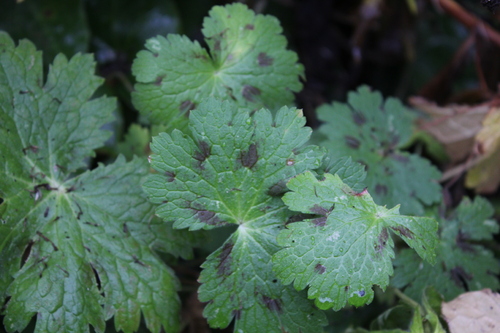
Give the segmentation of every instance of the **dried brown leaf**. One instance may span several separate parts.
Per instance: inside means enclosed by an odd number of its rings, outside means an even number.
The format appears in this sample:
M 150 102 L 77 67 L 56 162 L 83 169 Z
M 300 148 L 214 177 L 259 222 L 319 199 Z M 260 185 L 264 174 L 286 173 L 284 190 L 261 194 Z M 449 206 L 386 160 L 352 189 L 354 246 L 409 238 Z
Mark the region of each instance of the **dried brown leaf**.
M 500 107 L 492 108 L 482 123 L 482 128 L 476 136 L 475 140 L 474 151 L 480 159 L 479 163 L 470 169 L 467 174 L 466 181 L 466 186 L 475 189 L 477 193 L 481 193 L 485 194 L 495 192 L 500 183 Z
M 489 289 L 465 293 L 459 296 L 450 302 L 442 304 L 442 313 L 445 319 L 448 323 L 450 333 L 469 333 L 473 332 L 496 333 L 500 333 L 500 294 L 494 293 Z
M 458 162 L 463 160 L 471 154 L 474 146 L 474 139 L 477 134 L 482 128 L 482 121 L 490 109 L 490 104 L 483 104 L 474 106 L 464 105 L 448 105 L 442 107 L 421 97 L 411 97 L 410 104 L 414 107 L 428 114 L 431 118 L 431 120 L 421 121 L 419 127 L 433 136 L 444 146 L 451 162 Z

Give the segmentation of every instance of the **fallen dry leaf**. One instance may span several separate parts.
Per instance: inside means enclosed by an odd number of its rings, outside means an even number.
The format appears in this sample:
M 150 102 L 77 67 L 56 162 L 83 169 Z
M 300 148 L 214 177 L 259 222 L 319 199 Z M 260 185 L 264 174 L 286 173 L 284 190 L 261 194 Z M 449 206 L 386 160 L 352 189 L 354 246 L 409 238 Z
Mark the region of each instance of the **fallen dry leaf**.
M 470 188 L 474 188 L 477 193 L 487 194 L 495 192 L 500 183 L 500 108 L 492 108 L 485 118 L 482 124 L 482 128 L 476 136 L 475 141 L 475 150 L 480 158 L 480 162 L 470 169 L 467 174 L 466 181 L 466 186 Z
M 413 97 L 408 100 L 412 106 L 428 114 L 431 118 L 430 120 L 420 121 L 419 127 L 430 134 L 443 144 L 451 162 L 458 162 L 463 160 L 469 156 L 474 146 L 474 139 L 477 134 L 482 128 L 482 121 L 490 109 L 490 105 L 484 104 L 474 106 L 453 104 L 442 107 L 421 97 Z
M 489 289 L 479 291 L 464 293 L 448 303 L 442 303 L 442 313 L 445 319 L 448 323 L 450 333 L 500 333 L 500 294 L 494 293 Z

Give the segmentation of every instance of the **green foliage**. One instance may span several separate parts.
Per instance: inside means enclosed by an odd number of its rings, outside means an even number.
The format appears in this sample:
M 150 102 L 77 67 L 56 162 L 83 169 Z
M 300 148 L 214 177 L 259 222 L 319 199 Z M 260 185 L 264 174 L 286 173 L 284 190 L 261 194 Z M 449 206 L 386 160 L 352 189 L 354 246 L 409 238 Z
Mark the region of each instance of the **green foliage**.
M 437 265 L 431 266 L 421 260 L 410 251 L 403 249 L 395 261 L 395 275 L 392 281 L 392 285 L 399 288 L 405 288 L 404 293 L 417 300 L 426 286 L 434 286 L 444 297 L 448 301 L 466 291 L 480 290 L 486 288 L 496 289 L 500 287 L 500 283 L 495 275 L 500 273 L 498 262 L 491 251 L 475 242 L 485 240 L 491 240 L 493 234 L 499 232 L 499 226 L 495 221 L 490 219 L 493 213 L 492 207 L 485 199 L 478 197 L 473 201 L 465 199 L 449 217 L 440 219 L 440 241 L 436 249 Z
M 292 192 L 286 193 L 283 198 L 284 202 L 292 210 L 308 214 L 314 214 L 319 217 L 288 225 L 278 236 L 278 244 L 285 248 L 274 255 L 275 269 L 279 277 L 285 285 L 293 281 L 296 289 L 301 290 L 309 286 L 308 297 L 315 299 L 315 304 L 321 309 L 341 310 L 347 303 L 357 306 L 372 302 L 374 295 L 371 285 L 378 285 L 384 289 L 389 283 L 389 277 L 393 272 L 391 258 L 395 257 L 393 250 L 394 244 L 389 233 L 391 231 L 397 234 L 425 260 L 434 263 L 434 251 L 437 241 L 436 237 L 437 223 L 429 218 L 403 216 L 399 215 L 399 206 L 389 209 L 376 205 L 366 190 L 358 194 L 341 181 L 338 175 L 325 174 L 325 179 L 318 181 L 312 173 L 306 172 L 290 180 L 287 186 Z
M 290 215 L 279 196 L 284 192 L 286 180 L 303 171 L 319 167 L 323 154 L 323 150 L 311 146 L 303 147 L 309 138 L 311 129 L 304 127 L 305 119 L 299 110 L 285 107 L 279 110 L 274 118 L 268 110 L 263 109 L 250 116 L 248 110 L 241 109 L 233 102 L 210 99 L 191 112 L 189 126 L 192 138 L 175 129 L 171 135 L 165 133 L 153 138 L 151 164 L 157 172 L 149 177 L 143 186 L 151 201 L 160 204 L 155 212 L 165 220 L 172 220 L 176 228 L 207 229 L 233 224 L 239 225 L 237 230 L 203 265 L 204 269 L 200 277 L 202 284 L 199 294 L 201 300 L 209 302 L 204 313 L 213 327 L 227 327 L 234 317 L 236 329 L 255 331 L 256 326 L 267 327 L 269 332 L 280 332 L 281 328 L 297 333 L 300 329 L 312 332 L 319 330 L 324 323 L 323 315 L 313 308 L 303 293 L 299 293 L 292 288 L 281 285 L 272 271 L 271 256 L 279 249 L 275 237 Z
M 439 171 L 426 160 L 417 155 L 401 151 L 401 147 L 410 139 L 413 116 L 409 110 L 403 106 L 399 100 L 390 97 L 384 102 L 380 93 L 370 91 L 369 87 L 363 86 L 358 91 L 349 93 L 347 104 L 335 102 L 330 105 L 324 105 L 317 109 L 319 119 L 326 123 L 317 130 L 327 138 L 319 143 L 329 149 L 332 160 L 345 156 L 350 156 L 353 160 L 366 166 L 367 174 L 365 182 L 377 203 L 392 207 L 401 203 L 401 211 L 406 214 L 413 215 L 424 215 L 424 205 L 432 205 L 441 199 L 440 187 L 437 181 L 440 176 Z
M 103 144 L 110 133 L 99 129 L 110 120 L 116 101 L 103 97 L 88 101 L 102 80 L 93 75 L 94 64 L 90 55 L 77 55 L 68 61 L 64 55 L 57 56 L 43 85 L 42 56 L 29 41 L 20 41 L 18 48 L 6 33 L 0 33 L 0 144 L 3 148 L 0 157 L 0 196 L 3 200 L 0 209 L 2 220 L 0 228 L 0 290 L 3 302 L 9 297 L 5 307 L 4 325 L 9 332 L 23 330 L 33 315 L 37 315 L 36 332 L 63 332 L 68 331 L 89 332 L 89 323 L 98 332 L 104 331 L 106 320 L 114 316 L 116 328 L 129 333 L 137 330 L 142 314 L 149 329 L 158 333 L 162 327 L 175 331 L 179 325 L 178 311 L 180 306 L 177 294 L 178 282 L 172 271 L 153 254 L 151 247 L 162 248 L 161 243 L 174 235 L 151 234 L 158 224 L 148 224 L 153 208 L 139 187 L 149 170 L 146 160 L 136 158 L 127 164 L 122 156 L 108 166 L 101 165 L 91 171 L 83 171 L 94 149 Z M 188 247 L 193 236 L 179 235 L 177 246 Z M 189 256 L 190 250 L 173 250 L 174 254 Z M 170 243 L 164 249 L 174 248 Z
M 125 135 L 123 142 L 119 142 L 117 146 L 117 152 L 124 155 L 128 159 L 126 160 L 131 160 L 135 156 L 147 156 L 149 149 L 149 144 L 151 140 L 151 136 L 150 131 L 146 128 L 144 128 L 137 124 L 132 124 Z
M 304 72 L 302 66 L 298 64 L 296 53 L 285 49 L 287 43 L 278 21 L 272 16 L 256 15 L 243 4 L 234 4 L 223 7 L 215 6 L 204 21 L 203 34 L 208 45 L 210 53 L 197 42 L 193 42 L 184 36 L 170 34 L 166 38 L 160 36 L 147 40 L 146 50 L 139 52 L 132 69 L 137 80 L 136 91 L 132 96 L 134 104 L 152 123 L 166 125 L 169 129 L 176 128 L 183 129 L 187 123 L 186 115 L 204 99 L 211 96 L 223 99 L 234 99 L 240 106 L 255 109 L 263 107 L 274 110 L 293 103 L 293 92 L 298 92 L 302 87 L 298 77 Z
M 0 31 L 0 291 L 4 328 L 9 332 L 28 330 L 33 324 L 35 332 L 143 331 L 177 333 L 200 309 L 190 297 L 196 293 L 211 328 L 229 328 L 237 332 L 350 332 L 445 332 L 439 318 L 441 302 L 467 290 L 500 287 L 498 262 L 487 246 L 500 227 L 491 218 L 493 211 L 486 199 L 466 200 L 446 218 L 432 216 L 432 211 L 450 204 L 441 202 L 438 170 L 426 159 L 405 149 L 419 150 L 411 129 L 417 116 L 394 98 L 385 99 L 365 86 L 349 94 L 347 103 L 335 103 L 317 109 L 322 126 L 313 133 L 301 111 L 292 106 L 304 72 L 295 52 L 289 51 L 278 19 L 256 13 L 239 3 L 213 7 L 203 24 L 202 36 L 206 46 L 170 32 L 187 29 L 183 8 L 208 6 L 208 2 L 191 3 L 150 0 L 140 4 L 116 1 L 103 3 L 91 0 L 61 7 L 51 1 L 18 4 L 20 14 L 29 9 L 42 14 L 25 28 L 44 27 L 36 38 L 55 37 L 48 55 L 59 49 L 69 54 L 92 47 L 107 79 L 108 87 L 97 91 L 103 80 L 94 75 L 95 65 L 90 54 L 57 55 L 45 78 L 41 54 L 30 41 L 22 40 L 17 47 L 9 35 Z M 129 67 L 121 72 L 103 65 L 112 57 L 123 67 L 143 40 L 159 32 L 162 36 L 150 38 L 131 66 L 137 81 L 131 98 L 146 126 L 135 123 L 137 113 L 131 116 Z M 119 109 L 114 99 L 101 97 L 103 90 L 122 94 Z M 112 121 L 130 126 L 122 142 L 115 143 L 121 132 Z M 69 29 L 67 35 L 47 33 L 61 25 Z M 18 16 L 9 16 L 0 27 L 9 28 Z M 312 136 L 322 147 L 306 145 Z M 181 313 L 181 299 L 188 301 L 187 311 Z M 441 152 L 429 149 L 436 163 Z M 174 263 L 183 287 L 174 272 L 168 265 Z M 68 17 L 61 16 L 60 8 L 67 8 Z M 87 28 L 84 11 L 91 15 Z M 5 13 L 16 13 L 9 4 Z M 209 243 L 206 235 L 216 235 Z M 193 246 L 203 247 L 194 253 Z

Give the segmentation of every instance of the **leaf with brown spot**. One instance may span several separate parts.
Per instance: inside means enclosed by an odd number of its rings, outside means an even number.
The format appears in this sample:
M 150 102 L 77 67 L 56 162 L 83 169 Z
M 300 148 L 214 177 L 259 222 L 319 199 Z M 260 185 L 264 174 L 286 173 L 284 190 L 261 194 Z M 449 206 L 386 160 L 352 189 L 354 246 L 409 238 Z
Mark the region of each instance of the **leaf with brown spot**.
M 259 157 L 258 154 L 257 150 L 257 146 L 255 143 L 251 143 L 247 151 L 242 151 L 240 157 L 240 161 L 243 166 L 247 168 L 252 168 L 257 162 Z
M 244 85 L 241 93 L 244 99 L 248 101 L 249 102 L 256 102 L 257 97 L 260 95 L 261 95 L 261 90 L 258 88 L 254 86 L 248 85 Z
M 291 284 L 299 290 L 308 288 L 308 297 L 315 300 L 315 305 L 321 309 L 330 309 L 339 310 L 347 304 L 358 306 L 370 303 L 374 296 L 373 286 L 378 285 L 383 289 L 388 285 L 393 266 L 394 244 L 388 230 L 394 230 L 421 258 L 432 263 L 436 260 L 434 252 L 437 242 L 437 222 L 429 218 L 399 215 L 398 205 L 391 209 L 376 205 L 367 190 L 357 194 L 343 182 L 338 175 L 324 174 L 324 180 L 318 180 L 312 172 L 308 171 L 291 179 L 287 185 L 291 192 L 284 193 L 283 200 L 291 210 L 307 214 L 312 212 L 323 216 L 319 218 L 305 220 L 288 224 L 278 235 L 278 244 L 283 247 L 273 257 L 276 273 L 284 284 Z M 331 211 L 323 207 L 334 207 Z M 347 285 L 349 292 L 344 291 Z M 322 287 L 328 285 L 327 289 Z
M 480 241 L 493 239 L 493 234 L 499 231 L 498 223 L 490 219 L 494 212 L 490 204 L 484 199 L 477 196 L 473 202 L 465 198 L 454 212 L 450 212 L 446 218 L 441 217 L 439 222 L 441 238 L 436 251 L 437 264 L 433 266 L 421 261 L 412 253 L 407 250 L 402 250 L 400 255 L 395 261 L 395 273 L 392 283 L 394 287 L 404 289 L 405 294 L 417 300 L 421 297 L 423 291 L 428 285 L 432 285 L 444 296 L 445 300 L 449 300 L 468 290 L 480 290 L 484 288 L 500 288 L 500 284 L 497 277 L 500 271 L 497 260 L 492 252 L 482 245 Z
M 273 64 L 274 60 L 274 59 L 264 52 L 260 52 L 257 57 L 258 65 L 264 67 L 270 66 Z
M 195 105 L 210 97 L 222 99 L 233 99 L 241 107 L 256 110 L 265 107 L 275 111 L 284 105 L 292 105 L 295 99 L 294 94 L 303 88 L 300 79 L 304 74 L 304 70 L 295 52 L 287 50 L 285 38 L 278 20 L 268 15 L 257 15 L 240 2 L 223 6 L 214 6 L 204 20 L 202 33 L 207 49 L 197 42 L 176 34 L 169 34 L 165 37 L 159 36 L 147 39 L 144 50 L 139 52 L 132 66 L 132 72 L 136 79 L 135 90 L 132 94 L 132 101 L 137 110 L 154 125 L 162 125 L 167 133 L 176 128 L 186 132 L 187 120 L 184 116 L 186 108 L 181 106 L 187 101 Z
M 361 86 L 355 91 L 349 93 L 347 103 L 336 103 L 320 106 L 317 111 L 318 117 L 323 123 L 318 130 L 324 138 L 320 144 L 328 148 L 330 159 L 334 161 L 340 158 L 348 157 L 366 166 L 367 177 L 364 181 L 377 203 L 391 207 L 401 203 L 401 213 L 419 216 L 424 215 L 426 206 L 430 206 L 441 201 L 441 189 L 438 181 L 441 176 L 437 168 L 428 161 L 416 154 L 410 154 L 402 150 L 408 144 L 412 134 L 414 112 L 407 108 L 398 100 L 394 98 L 388 98 L 384 100 L 381 93 L 372 91 L 368 86 Z M 383 183 L 387 190 L 376 186 Z

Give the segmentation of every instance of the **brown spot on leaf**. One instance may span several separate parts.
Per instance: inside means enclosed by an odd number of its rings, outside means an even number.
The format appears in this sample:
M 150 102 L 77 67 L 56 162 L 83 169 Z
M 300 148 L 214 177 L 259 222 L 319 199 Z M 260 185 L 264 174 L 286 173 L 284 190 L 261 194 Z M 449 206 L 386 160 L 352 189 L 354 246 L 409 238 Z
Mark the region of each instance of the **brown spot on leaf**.
M 279 313 L 282 313 L 282 309 L 281 300 L 277 299 L 273 299 L 263 295 L 262 298 L 263 303 L 264 303 L 269 310 Z
M 158 76 L 155 80 L 154 85 L 159 86 L 161 85 L 163 80 L 166 76 L 167 75 L 162 75 Z
M 353 149 L 358 149 L 360 145 L 360 141 L 357 139 L 351 136 L 347 135 L 346 137 L 345 135 L 345 142 L 347 146 Z
M 32 240 L 30 240 L 22 255 L 21 259 L 20 268 L 22 268 L 27 261 L 31 252 L 32 248 L 32 247 L 34 243 Z
M 244 29 L 249 30 L 254 30 L 254 28 L 255 28 L 253 24 L 246 24 L 244 28 Z
M 196 212 L 194 216 L 195 217 L 201 221 L 199 222 L 205 223 L 209 225 L 216 225 L 220 223 L 221 221 L 216 215 L 216 213 L 211 211 L 205 210 L 195 210 Z
M 274 59 L 265 53 L 264 52 L 260 52 L 257 58 L 259 66 L 264 67 L 265 67 L 269 66 L 273 64 Z
M 402 235 L 408 238 L 413 239 L 414 235 L 412 231 L 407 228 L 403 226 L 397 226 L 395 227 L 391 227 L 391 229 L 400 235 Z
M 379 254 L 385 249 L 387 241 L 389 236 L 387 228 L 384 227 L 381 232 L 381 233 L 378 237 L 377 243 L 375 245 L 375 251 Z
M 166 177 L 167 175 L 167 180 L 168 182 L 172 182 L 175 181 L 176 174 L 174 172 L 166 171 L 165 174 Z
M 204 141 L 200 141 L 198 145 L 199 149 L 199 151 L 195 152 L 194 156 L 193 157 L 200 162 L 202 162 L 206 160 L 210 155 L 210 147 L 208 143 Z
M 326 270 L 326 267 L 318 263 L 319 264 L 316 264 L 315 268 L 315 272 L 319 274 L 324 274 Z
M 469 243 L 466 240 L 470 238 L 467 235 L 460 230 L 459 231 L 455 240 L 457 245 L 462 251 L 472 253 L 476 253 L 476 251 L 473 246 Z
M 326 216 L 333 210 L 333 205 L 331 209 L 332 210 L 327 210 L 327 209 L 322 207 L 317 204 L 316 204 L 310 209 L 310 213 L 311 212 L 315 214 Z
M 234 244 L 230 242 L 226 242 L 223 246 L 222 250 L 218 257 L 219 261 L 219 264 L 217 268 L 217 274 L 219 275 L 226 276 L 226 277 L 230 275 L 231 271 L 230 267 L 231 265 L 232 258 L 231 257 L 231 253 L 234 246 Z
M 364 125 L 362 124 L 366 123 L 366 118 L 362 113 L 358 111 L 354 111 L 352 114 L 353 122 L 359 126 Z
M 219 39 L 217 39 L 214 44 L 214 50 L 216 51 L 220 51 L 221 49 L 221 40 Z
M 317 218 L 310 221 L 316 226 L 321 227 L 325 226 L 327 219 L 327 217 L 319 217 L 321 218 Z
M 22 149 L 24 155 L 25 154 L 26 156 L 26 153 L 28 150 L 34 153 L 37 153 L 39 149 L 39 147 L 37 146 L 31 145 L 27 147 Z
M 242 313 L 241 309 L 237 309 L 239 310 L 233 310 L 232 313 L 233 317 L 237 320 L 241 319 L 241 311 Z
M 462 289 L 468 290 L 467 281 L 469 281 L 473 279 L 473 275 L 469 274 L 460 266 L 457 266 L 450 270 L 450 277 L 455 284 L 459 287 L 464 288 Z
M 190 100 L 185 100 L 179 105 L 179 109 L 181 113 L 185 113 L 192 110 L 196 108 L 196 104 Z
M 259 156 L 258 155 L 256 145 L 255 143 L 252 143 L 249 147 L 248 151 L 242 151 L 240 155 L 240 159 L 241 163 L 244 167 L 251 168 L 255 165 L 257 161 Z
M 406 156 L 398 154 L 392 154 L 390 157 L 396 161 L 401 163 L 406 164 L 409 162 L 409 158 Z
M 260 89 L 256 87 L 249 85 L 244 85 L 242 89 L 242 95 L 246 101 L 247 100 L 249 102 L 254 102 L 256 101 L 255 97 L 260 95 L 261 93 Z
M 268 189 L 267 194 L 271 196 L 279 196 L 286 192 L 286 181 L 284 180 L 280 180 L 279 182 L 273 185 Z
M 387 186 L 379 184 L 378 183 L 375 187 L 375 193 L 378 195 L 382 196 L 386 196 L 388 192 L 388 190 Z

